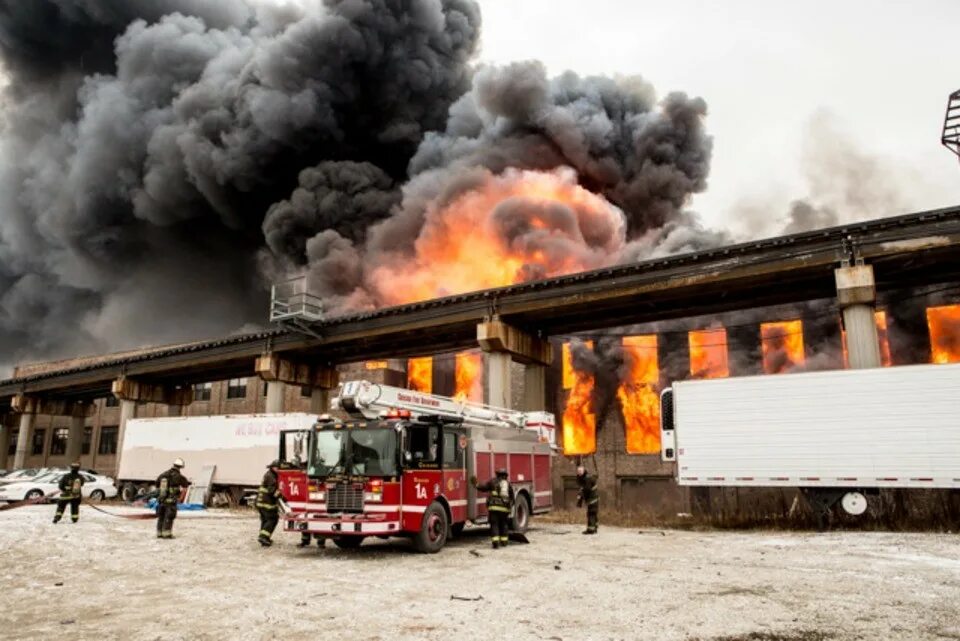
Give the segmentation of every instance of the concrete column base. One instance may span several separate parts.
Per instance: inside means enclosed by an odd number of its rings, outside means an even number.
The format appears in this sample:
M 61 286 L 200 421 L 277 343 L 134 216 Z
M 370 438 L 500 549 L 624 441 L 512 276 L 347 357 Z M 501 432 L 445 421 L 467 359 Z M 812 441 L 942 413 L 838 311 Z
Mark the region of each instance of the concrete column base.
M 874 307 L 870 305 L 852 305 L 843 309 L 843 319 L 845 328 L 849 367 L 852 369 L 881 367 L 882 363 L 879 345 L 879 338 L 876 324 Z
M 114 478 L 118 478 L 122 455 L 126 426 L 128 421 L 136 417 L 137 409 L 137 401 L 124 399 L 120 401 L 120 415 L 117 440 L 117 448 L 115 462 Z
M 530 363 L 525 365 L 524 370 L 524 381 L 522 409 L 525 411 L 546 411 L 546 381 L 547 367 L 539 364 Z
M 66 459 L 69 464 L 80 460 L 82 449 L 82 443 L 85 424 L 85 416 L 76 416 L 71 418 L 68 434 L 66 453 Z
M 511 408 L 511 355 L 505 352 L 486 352 L 484 356 L 484 374 L 483 378 L 484 384 L 484 403 L 502 408 Z
M 16 449 L 14 458 L 13 469 L 21 469 L 25 467 L 27 457 L 32 441 L 33 431 L 36 415 L 32 413 L 22 413 L 20 418 Z
M 285 383 L 277 381 L 269 381 L 267 385 L 266 405 L 265 409 L 266 413 L 282 413 L 284 409 L 284 403 L 286 387 Z

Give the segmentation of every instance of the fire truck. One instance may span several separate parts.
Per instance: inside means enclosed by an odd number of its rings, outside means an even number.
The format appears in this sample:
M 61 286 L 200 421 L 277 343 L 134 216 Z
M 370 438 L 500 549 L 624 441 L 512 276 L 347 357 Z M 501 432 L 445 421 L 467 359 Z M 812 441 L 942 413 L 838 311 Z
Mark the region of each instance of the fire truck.
M 551 466 L 555 442 L 554 416 L 546 412 L 519 412 L 363 381 L 344 382 L 330 405 L 350 417 L 345 421 L 322 415 L 309 435 L 306 470 L 280 470 L 280 486 L 285 502 L 284 530 L 332 539 L 341 548 L 356 548 L 367 536 L 411 538 L 418 551 L 432 554 L 440 550 L 451 535 L 459 535 L 467 523 L 482 524 L 488 522 L 484 495 L 476 490 L 470 480 L 474 476 L 483 481 L 493 477 L 497 468 L 507 468 L 516 496 L 510 527 L 521 533 L 527 529 L 531 515 L 548 512 L 552 507 Z

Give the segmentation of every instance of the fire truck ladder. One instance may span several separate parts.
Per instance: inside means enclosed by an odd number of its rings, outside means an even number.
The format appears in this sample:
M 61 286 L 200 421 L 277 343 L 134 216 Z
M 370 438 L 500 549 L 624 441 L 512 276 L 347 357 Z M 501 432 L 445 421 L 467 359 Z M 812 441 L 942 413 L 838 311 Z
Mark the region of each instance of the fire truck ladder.
M 941 140 L 942 144 L 959 157 L 960 157 L 960 89 L 950 94 L 947 107 Z
M 391 410 L 408 410 L 413 417 L 438 416 L 477 425 L 524 428 L 531 414 L 492 406 L 464 401 L 438 395 L 420 393 L 407 389 L 382 385 L 360 380 L 344 382 L 331 404 L 332 408 L 344 411 L 355 418 L 374 419 L 381 417 Z

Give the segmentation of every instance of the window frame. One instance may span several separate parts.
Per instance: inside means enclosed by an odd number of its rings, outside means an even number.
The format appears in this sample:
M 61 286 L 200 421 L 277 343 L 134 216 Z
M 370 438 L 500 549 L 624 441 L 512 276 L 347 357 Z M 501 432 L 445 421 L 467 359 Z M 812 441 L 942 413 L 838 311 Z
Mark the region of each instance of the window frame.
M 98 442 L 97 453 L 99 455 L 116 455 L 117 451 L 119 432 L 119 425 L 104 425 L 106 426 L 101 426 L 97 441 Z M 108 434 L 112 435 L 112 439 L 105 441 L 113 446 L 106 449 L 111 451 L 105 451 L 105 443 L 104 436 Z
M 69 428 L 65 428 L 57 427 L 58 428 L 53 428 L 48 452 L 50 456 L 65 456 L 67 450 L 69 438 Z
M 230 379 L 227 381 L 226 400 L 241 400 L 247 398 L 248 378 L 246 377 L 240 377 L 242 378 Z
M 193 400 L 196 402 L 207 402 L 211 400 L 212 396 L 212 382 L 206 382 L 204 383 L 197 383 L 193 385 Z
M 46 428 L 35 428 L 32 436 L 31 449 L 31 456 L 43 455 L 45 450 Z

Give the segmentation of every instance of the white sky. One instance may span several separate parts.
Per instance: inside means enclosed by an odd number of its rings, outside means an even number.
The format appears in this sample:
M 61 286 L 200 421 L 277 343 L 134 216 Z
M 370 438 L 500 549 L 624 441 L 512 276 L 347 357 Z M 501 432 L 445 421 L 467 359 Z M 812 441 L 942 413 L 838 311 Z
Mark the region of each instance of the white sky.
M 552 76 L 569 68 L 581 74 L 639 74 L 653 83 L 661 96 L 676 89 L 705 98 L 710 108 L 706 126 L 715 139 L 709 189 L 691 204 L 711 225 L 737 228 L 738 207 L 751 203 L 772 209 L 771 217 L 782 216 L 791 200 L 811 196 L 801 165 L 802 143 L 815 114 L 827 111 L 835 127 L 863 153 L 873 157 L 902 178 L 903 205 L 909 211 L 960 204 L 960 163 L 938 142 L 948 94 L 960 87 L 956 29 L 960 22 L 960 0 L 721 0 L 619 1 L 609 0 L 480 0 L 483 9 L 482 62 L 500 63 L 532 58 L 543 60 Z M 889 210 L 862 217 L 874 218 L 901 213 L 895 205 Z

